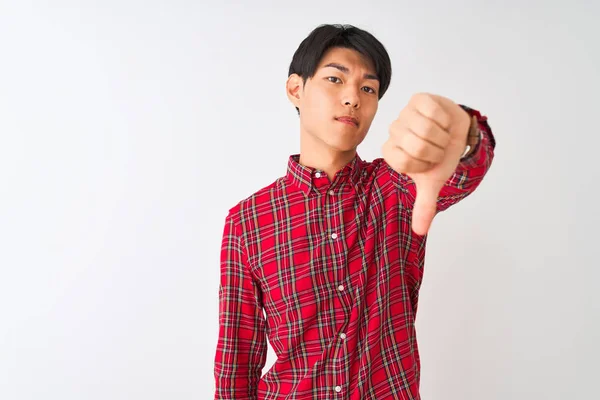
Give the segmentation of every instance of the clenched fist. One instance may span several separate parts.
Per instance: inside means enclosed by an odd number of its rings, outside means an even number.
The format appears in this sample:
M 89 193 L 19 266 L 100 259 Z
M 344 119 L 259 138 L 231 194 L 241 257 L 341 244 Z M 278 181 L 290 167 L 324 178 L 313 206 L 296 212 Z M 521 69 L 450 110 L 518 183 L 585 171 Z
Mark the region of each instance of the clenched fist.
M 451 100 L 440 96 L 424 93 L 420 93 L 412 96 L 408 104 L 400 113 L 398 118 L 390 126 L 388 139 L 382 148 L 383 159 L 396 171 L 407 175 L 415 182 L 417 194 L 413 210 L 412 230 L 421 236 L 426 234 L 436 213 L 437 200 L 441 189 L 454 172 L 465 150 L 470 122 L 470 115 Z

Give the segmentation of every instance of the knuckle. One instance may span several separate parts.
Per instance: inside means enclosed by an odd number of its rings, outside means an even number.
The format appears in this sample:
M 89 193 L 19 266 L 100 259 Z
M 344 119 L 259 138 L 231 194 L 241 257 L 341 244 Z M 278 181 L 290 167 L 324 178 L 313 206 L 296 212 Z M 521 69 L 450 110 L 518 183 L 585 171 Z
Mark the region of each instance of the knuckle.
M 421 142 L 416 146 L 415 153 L 416 158 L 425 159 L 429 158 L 430 153 L 431 153 L 429 145 L 423 142 Z
M 400 122 L 399 120 L 395 120 L 390 124 L 389 131 L 390 136 L 396 137 L 399 135 L 402 128 L 401 127 Z
M 440 135 L 441 146 L 444 148 L 445 148 L 449 145 L 450 141 L 450 135 L 443 134 L 445 135 Z
M 414 134 L 410 134 L 412 135 L 406 137 L 406 144 L 407 150 L 412 157 L 420 158 L 428 152 L 428 144 L 425 140 Z
M 414 101 L 421 99 L 424 95 L 425 94 L 421 92 L 417 92 L 415 93 L 411 96 L 411 100 L 416 100 Z
M 436 121 L 439 121 L 440 126 L 445 130 L 450 126 L 450 122 L 451 122 L 450 116 L 444 109 L 440 109 L 440 110 L 437 115 Z
M 436 126 L 434 122 L 430 120 L 426 120 L 423 124 L 423 129 L 422 127 L 423 134 L 425 137 L 429 139 L 433 137 L 436 131 Z

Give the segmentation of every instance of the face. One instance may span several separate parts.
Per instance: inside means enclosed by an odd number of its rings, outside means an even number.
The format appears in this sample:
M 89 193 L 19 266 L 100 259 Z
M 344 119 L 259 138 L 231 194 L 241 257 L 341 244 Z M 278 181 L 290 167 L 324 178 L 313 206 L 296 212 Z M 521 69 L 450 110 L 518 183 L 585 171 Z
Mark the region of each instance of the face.
M 361 54 L 355 50 L 343 48 L 332 48 L 326 52 L 319 64 L 313 77 L 307 80 L 306 84 L 303 88 L 302 78 L 295 74 L 289 76 L 287 84 L 287 91 L 288 97 L 293 104 L 300 109 L 300 120 L 301 134 L 310 136 L 311 141 L 320 143 L 338 151 L 350 151 L 355 149 L 363 140 L 369 129 L 378 107 L 379 82 L 376 78 L 373 64 Z M 358 125 L 345 121 L 339 121 L 344 117 L 356 118 Z

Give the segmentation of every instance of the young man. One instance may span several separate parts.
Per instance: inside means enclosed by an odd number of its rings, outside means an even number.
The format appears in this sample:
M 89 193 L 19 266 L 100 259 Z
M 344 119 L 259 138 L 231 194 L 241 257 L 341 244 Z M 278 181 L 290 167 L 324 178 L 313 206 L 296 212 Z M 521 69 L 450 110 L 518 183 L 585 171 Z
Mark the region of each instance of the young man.
M 231 208 L 225 220 L 221 254 L 221 278 L 219 288 L 219 336 L 215 358 L 216 399 L 349 399 L 354 400 L 419 399 L 420 362 L 415 329 L 418 294 L 423 275 L 426 235 L 434 215 L 460 201 L 475 190 L 490 167 L 496 145 L 486 117 L 466 106 L 458 105 L 446 98 L 429 94 L 415 94 L 390 127 L 390 136 L 382 149 L 383 157 L 367 163 L 355 151 L 366 135 L 391 78 L 390 58 L 381 43 L 369 33 L 352 26 L 324 25 L 315 29 L 300 45 L 291 62 L 286 94 L 299 113 L 301 153 L 289 156 L 286 175 Z M 274 366 L 261 377 L 267 354 L 267 339 L 278 356 Z

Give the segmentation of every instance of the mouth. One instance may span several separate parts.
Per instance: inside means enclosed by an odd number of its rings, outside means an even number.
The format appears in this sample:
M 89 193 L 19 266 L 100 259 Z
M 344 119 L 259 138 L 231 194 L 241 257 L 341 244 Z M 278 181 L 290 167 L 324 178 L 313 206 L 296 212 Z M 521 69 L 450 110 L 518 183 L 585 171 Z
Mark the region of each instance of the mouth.
M 355 127 L 358 127 L 359 124 L 357 119 L 352 117 L 337 117 L 339 118 L 334 118 L 338 121 Z

